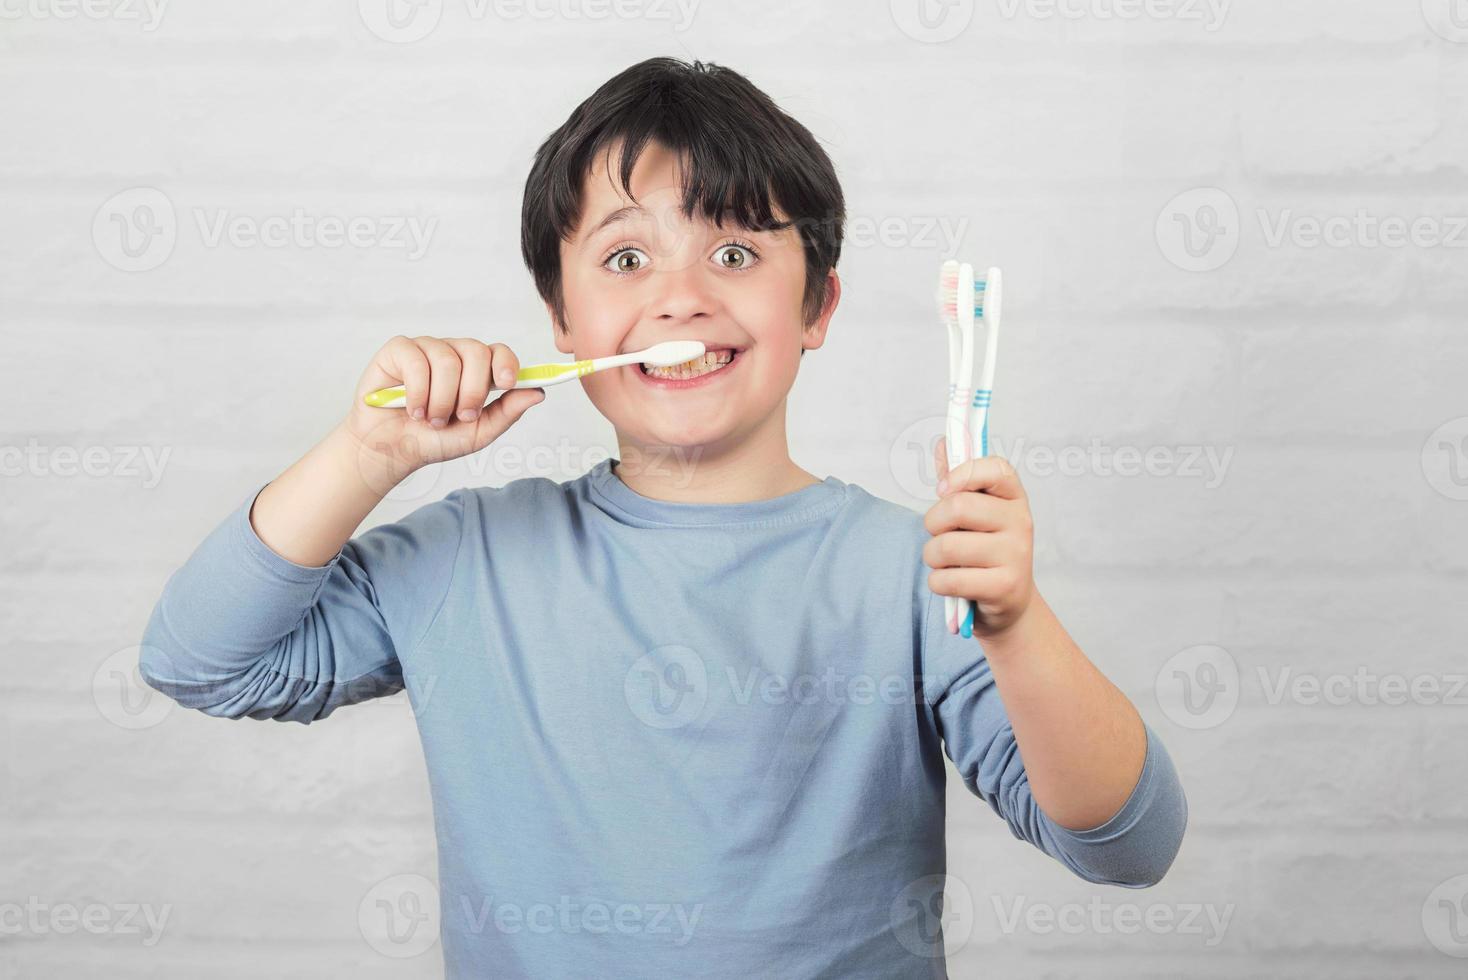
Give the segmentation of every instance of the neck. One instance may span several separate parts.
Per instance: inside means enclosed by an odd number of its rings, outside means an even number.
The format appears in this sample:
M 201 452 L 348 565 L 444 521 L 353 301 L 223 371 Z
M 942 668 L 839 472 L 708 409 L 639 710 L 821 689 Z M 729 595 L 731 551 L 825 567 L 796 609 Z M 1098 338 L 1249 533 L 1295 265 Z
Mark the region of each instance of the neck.
M 612 472 L 631 489 L 648 498 L 672 502 L 701 503 L 737 503 L 771 499 L 822 481 L 796 465 L 789 455 L 785 427 L 784 401 L 754 432 L 732 434 L 727 440 L 690 446 L 641 443 L 618 430 L 619 460 Z

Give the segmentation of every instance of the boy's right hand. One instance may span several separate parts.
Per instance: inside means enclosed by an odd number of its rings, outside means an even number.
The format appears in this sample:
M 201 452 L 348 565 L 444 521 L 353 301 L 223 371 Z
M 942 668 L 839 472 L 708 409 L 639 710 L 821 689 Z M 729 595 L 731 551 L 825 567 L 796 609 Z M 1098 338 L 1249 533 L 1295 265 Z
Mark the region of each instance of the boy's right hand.
M 513 388 L 520 365 L 514 353 L 503 343 L 486 344 L 471 338 L 398 337 L 393 337 L 377 352 L 359 380 L 345 425 L 370 459 L 389 473 L 403 479 L 423 466 L 468 455 L 486 447 L 508 429 L 531 406 L 545 399 L 544 389 L 532 388 L 506 391 L 486 406 L 491 384 L 497 389 Z M 406 392 L 406 409 L 384 409 L 366 405 L 363 397 L 374 390 L 402 384 Z

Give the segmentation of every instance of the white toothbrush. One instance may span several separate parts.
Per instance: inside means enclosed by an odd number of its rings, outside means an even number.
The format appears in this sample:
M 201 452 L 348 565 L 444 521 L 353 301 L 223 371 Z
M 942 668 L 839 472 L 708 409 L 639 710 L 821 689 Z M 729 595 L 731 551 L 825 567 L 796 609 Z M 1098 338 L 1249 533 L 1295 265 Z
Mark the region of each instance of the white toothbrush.
M 959 422 L 958 462 L 962 463 L 971 457 L 973 436 L 969 429 L 970 409 L 970 394 L 973 389 L 974 361 L 974 304 L 972 300 L 974 288 L 973 266 L 962 262 L 959 272 L 956 309 L 958 325 L 962 340 L 957 390 L 959 397 L 955 399 Z M 954 617 L 950 622 L 950 633 L 961 631 L 960 623 L 971 623 L 973 613 L 971 601 L 961 597 L 954 601 Z
M 517 388 L 543 388 L 569 381 L 606 369 L 641 363 L 657 367 L 670 367 L 702 356 L 707 351 L 702 341 L 664 341 L 642 351 L 563 363 L 552 363 L 533 365 L 521 368 L 517 373 Z M 372 391 L 363 397 L 369 406 L 384 408 L 404 408 L 406 403 L 404 386 L 398 385 Z
M 945 261 L 940 277 L 939 303 L 941 316 L 950 329 L 950 390 L 947 432 L 947 452 L 950 469 L 969 458 L 979 458 L 989 455 L 988 423 L 997 358 L 997 347 L 1002 306 L 1002 271 L 996 267 L 989 268 L 984 280 L 974 280 L 972 266 Z M 945 614 L 949 632 L 971 637 L 975 610 L 972 603 L 964 598 L 945 597 Z M 973 389 L 973 332 L 976 318 L 982 319 L 987 327 L 985 363 L 979 386 Z
M 965 331 L 962 325 L 960 297 L 963 293 L 962 283 L 964 266 L 955 260 L 948 260 L 942 266 L 938 295 L 939 314 L 947 329 L 949 344 L 949 379 L 945 429 L 945 448 L 949 472 L 955 469 L 964 461 L 970 440 L 965 430 L 967 419 L 968 391 L 972 375 L 972 313 L 969 318 L 970 329 Z M 945 595 L 944 608 L 949 633 L 955 633 L 961 614 L 960 605 L 967 605 L 966 599 Z M 972 274 L 969 270 L 970 290 Z
M 989 267 L 984 280 L 977 280 L 974 284 L 976 316 L 983 320 L 987 328 L 985 362 L 979 387 L 975 390 L 970 415 L 970 432 L 975 440 L 972 455 L 975 458 L 989 455 L 988 434 L 988 416 L 994 382 L 1002 305 L 1002 271 L 996 267 Z
M 973 313 L 982 319 L 986 326 L 986 347 L 984 367 L 979 386 L 974 390 L 972 404 L 969 411 L 968 431 L 973 441 L 970 447 L 970 458 L 979 458 L 989 455 L 988 421 L 997 360 L 997 351 L 1002 305 L 1002 273 L 998 267 L 989 267 L 984 280 L 973 282 Z M 962 621 L 957 630 L 966 638 L 971 638 L 975 609 L 972 603 L 967 603 L 967 610 L 959 610 Z

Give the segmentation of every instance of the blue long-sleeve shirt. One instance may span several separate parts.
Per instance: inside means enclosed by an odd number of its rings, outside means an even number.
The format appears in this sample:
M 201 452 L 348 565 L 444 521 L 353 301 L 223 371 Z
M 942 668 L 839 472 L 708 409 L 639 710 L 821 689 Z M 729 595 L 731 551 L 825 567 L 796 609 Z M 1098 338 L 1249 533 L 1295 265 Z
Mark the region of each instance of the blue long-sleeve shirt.
M 946 633 L 942 601 L 927 589 L 922 516 L 833 477 L 774 499 L 732 504 L 669 503 L 638 495 L 604 461 L 576 480 L 520 479 L 500 488 L 465 488 L 351 539 L 325 567 L 300 566 L 276 554 L 256 536 L 248 516 L 258 489 L 212 532 L 168 582 L 146 628 L 139 668 L 147 683 L 185 705 L 218 716 L 316 722 L 343 705 L 408 689 L 428 764 L 438 845 L 441 948 L 449 977 L 943 978 L 937 898 L 945 868 L 943 750 L 969 786 L 1021 837 L 1087 880 L 1139 888 L 1161 879 L 1179 848 L 1188 810 L 1173 764 L 1150 726 L 1143 774 L 1122 809 L 1101 826 L 1077 833 L 1054 824 L 1035 804 L 1011 727 L 979 642 Z

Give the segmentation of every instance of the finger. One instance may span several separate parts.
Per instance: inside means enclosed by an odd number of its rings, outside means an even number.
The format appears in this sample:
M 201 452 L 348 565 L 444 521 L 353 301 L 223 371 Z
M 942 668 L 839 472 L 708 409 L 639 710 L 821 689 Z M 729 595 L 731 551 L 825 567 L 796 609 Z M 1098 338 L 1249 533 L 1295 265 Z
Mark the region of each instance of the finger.
M 972 492 L 948 493 L 929 509 L 924 518 L 924 525 L 930 534 L 936 535 L 955 530 L 993 532 L 1005 530 L 1014 522 L 1015 517 L 1012 513 L 1016 503 L 989 494 Z
M 983 568 L 948 568 L 936 569 L 928 574 L 928 584 L 931 591 L 938 595 L 969 598 L 986 601 L 1006 595 L 1015 587 L 1017 578 L 1015 571 L 1008 567 L 987 567 Z
M 427 419 L 435 427 L 443 427 L 451 416 L 457 402 L 462 368 L 458 353 L 442 339 L 424 336 L 414 339 L 428 359 L 430 367 L 429 392 L 427 403 Z
M 931 538 L 924 546 L 922 553 L 924 563 L 933 569 L 952 568 L 977 568 L 998 567 L 1007 563 L 1009 547 L 1002 537 L 981 532 L 951 531 Z
M 947 479 L 947 494 L 965 491 L 976 491 L 1011 500 L 1024 499 L 1025 493 L 1013 466 L 1001 456 L 987 456 L 968 460 L 953 468 Z
M 494 381 L 496 386 L 502 389 L 509 389 L 515 386 L 520 365 L 517 357 L 509 347 L 502 343 L 496 343 L 490 345 Z
M 480 341 L 470 338 L 454 338 L 445 340 L 459 356 L 461 367 L 456 412 L 456 417 L 462 422 L 470 422 L 475 420 L 486 403 L 490 386 L 491 352 L 489 347 Z
M 527 388 L 506 392 L 500 396 L 481 413 L 476 426 L 474 444 L 482 448 L 495 440 L 520 418 L 528 408 L 545 399 L 545 390 L 538 388 Z
M 402 335 L 392 338 L 384 348 L 388 363 L 383 370 L 393 378 L 400 380 L 405 392 L 405 410 L 412 419 L 425 419 L 430 380 L 430 367 L 428 359 L 420 347 L 407 337 Z
M 946 436 L 941 436 L 935 446 L 935 466 L 936 482 L 941 484 L 947 477 L 949 473 L 949 468 L 947 458 Z

